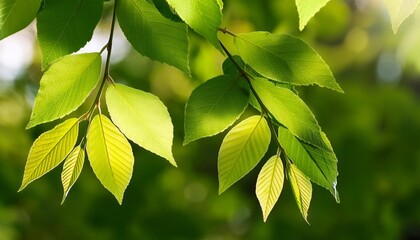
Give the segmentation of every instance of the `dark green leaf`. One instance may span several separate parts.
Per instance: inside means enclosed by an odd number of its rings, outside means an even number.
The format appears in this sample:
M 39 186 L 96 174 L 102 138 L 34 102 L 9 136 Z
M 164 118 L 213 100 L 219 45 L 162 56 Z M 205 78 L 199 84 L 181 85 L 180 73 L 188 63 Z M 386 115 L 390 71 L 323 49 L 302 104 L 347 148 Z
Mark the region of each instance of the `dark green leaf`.
M 44 69 L 49 66 L 52 62 L 61 57 L 76 51 L 85 45 L 91 38 L 95 28 L 102 15 L 103 1 L 101 0 L 49 0 L 44 3 L 42 11 L 38 15 L 37 21 L 38 39 L 42 54 L 42 68 Z
M 305 143 L 296 138 L 289 130 L 281 126 L 279 128 L 278 136 L 279 140 L 287 155 L 299 169 L 315 183 L 329 190 L 335 197 L 338 203 L 339 201 L 338 194 L 336 188 L 338 171 L 337 170 L 337 159 L 334 153 L 321 149 Z M 323 132 L 322 135 L 326 142 L 330 144 Z
M 153 4 L 143 0 L 120 0 L 117 6 L 117 14 L 120 26 L 128 40 L 138 52 L 152 59 L 163 62 L 176 67 L 189 75 L 190 73 L 188 54 L 188 36 L 186 23 L 174 22 L 162 16 Z
M 241 115 L 248 105 L 249 93 L 238 85 L 239 75 L 223 75 L 212 79 L 204 83 L 194 90 L 187 103 L 185 111 L 185 135 L 184 144 L 186 144 L 197 139 L 214 135 L 223 131 L 234 123 Z
M 40 5 L 41 0 L 2 0 L 0 3 L 0 40 L 5 38 L 21 30 L 30 24 L 35 18 Z
M 288 128 L 293 135 L 306 142 L 328 151 L 332 151 L 330 147 L 324 141 L 321 135 L 321 129 L 312 113 L 305 103 L 294 93 L 289 89 L 276 86 L 271 82 L 262 78 L 254 78 L 252 81 L 252 85 L 259 97 L 277 121 Z
M 266 32 L 254 32 L 239 35 L 234 39 L 239 53 L 243 60 L 260 74 L 266 78 L 293 85 L 307 85 L 316 84 L 320 86 L 329 88 L 339 92 L 344 92 L 336 82 L 328 66 L 320 56 L 308 45 L 300 39 L 289 35 L 281 34 L 273 34 Z

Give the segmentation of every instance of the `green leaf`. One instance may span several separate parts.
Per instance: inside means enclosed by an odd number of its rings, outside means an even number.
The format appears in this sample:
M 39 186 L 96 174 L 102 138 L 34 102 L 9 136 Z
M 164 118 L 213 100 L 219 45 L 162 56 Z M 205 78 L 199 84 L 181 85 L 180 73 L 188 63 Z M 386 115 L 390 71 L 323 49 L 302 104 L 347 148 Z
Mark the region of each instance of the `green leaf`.
M 289 179 L 296 202 L 301 213 L 306 222 L 309 223 L 307 219 L 309 207 L 310 207 L 310 203 L 312 195 L 312 186 L 310 181 L 308 177 L 306 177 L 294 164 L 290 164 L 287 172 L 288 174 L 288 179 Z
M 223 63 L 222 65 L 223 73 L 227 75 L 228 74 L 234 75 L 235 74 L 240 74 L 239 70 L 237 68 L 230 58 L 226 58 Z M 240 56 L 236 55 L 232 56 L 232 57 L 235 61 L 242 69 L 246 69 L 247 67 Z
M 411 14 L 415 12 L 416 8 L 419 6 L 420 0 L 385 0 L 385 3 L 387 7 L 391 20 L 392 28 L 395 34 L 397 32 L 400 26 Z
M 135 89 L 119 84 L 115 84 L 109 86 L 106 92 L 106 99 L 109 112 L 113 121 L 124 134 L 131 140 L 140 146 L 168 160 L 172 165 L 177 166 L 172 154 L 173 132 L 173 127 L 170 116 L 165 105 L 160 100 L 158 97 L 150 93 Z
M 300 141 L 287 129 L 281 126 L 280 125 L 278 135 L 279 141 L 287 155 L 301 171 L 315 183 L 329 190 L 336 199 L 337 203 L 339 200 L 338 193 L 336 188 L 338 172 L 337 169 L 337 159 L 334 153 L 320 149 Z M 324 134 L 321 135 L 329 145 L 329 142 Z
M 269 79 L 289 84 L 298 85 L 308 85 L 315 84 L 340 92 L 344 92 L 336 82 L 329 67 L 315 50 L 313 49 L 302 40 L 293 36 L 282 34 L 272 34 L 268 32 L 253 32 L 251 33 L 240 34 L 235 37 L 235 41 L 239 54 L 247 64 L 260 74 Z
M 217 36 L 218 28 L 221 24 L 222 20 L 222 14 L 220 4 L 220 2 L 216 0 L 167 0 L 170 6 L 172 6 L 184 22 L 188 24 L 193 30 L 202 36 L 213 45 L 218 49 L 222 51 L 220 46 L 219 41 Z
M 175 22 L 163 17 L 153 4 L 143 0 L 120 0 L 117 6 L 117 14 L 120 26 L 128 40 L 138 52 L 152 59 L 163 62 L 176 67 L 189 75 L 190 73 L 188 54 L 188 30 L 186 24 L 179 22 Z
M 34 142 L 30 150 L 24 173 L 22 184 L 18 191 L 22 191 L 28 184 L 44 175 L 61 163 L 72 150 L 76 143 L 78 135 L 78 119 L 74 118 L 71 118 L 53 128 L 53 129 L 41 134 Z
M 306 142 L 328 151 L 332 151 L 330 146 L 326 144 L 321 135 L 321 128 L 310 110 L 299 96 L 294 93 L 290 90 L 286 88 L 276 86 L 271 82 L 262 78 L 254 78 L 252 81 L 252 85 L 259 97 L 277 121 L 288 128 L 292 134 Z
M 23 29 L 31 23 L 35 18 L 40 5 L 41 0 L 2 0 L 0 3 L 0 40 L 5 38 Z
M 185 134 L 184 145 L 201 138 L 215 135 L 223 131 L 233 124 L 240 116 L 244 111 L 248 105 L 249 93 L 238 85 L 239 75 L 223 75 L 212 79 L 202 84 L 193 91 L 186 105 L 185 112 Z
M 306 25 L 313 16 L 323 7 L 331 0 L 296 0 L 296 4 L 299 16 L 299 30 L 303 30 Z
M 97 53 L 89 53 L 83 54 L 66 56 L 53 64 L 43 76 L 40 83 L 40 88 L 36 97 L 30 121 L 27 126 L 28 129 L 42 123 L 49 122 L 63 117 L 77 109 L 85 100 L 98 83 L 100 77 L 101 67 L 101 56 Z
M 224 139 L 219 152 L 218 161 L 219 185 L 219 194 L 223 193 L 228 188 L 243 177 L 255 167 L 264 155 L 268 149 L 271 138 L 270 130 L 264 117 L 260 116 L 253 116 L 246 119 L 231 129 Z
M 256 187 L 256 194 L 260 204 L 263 214 L 264 223 L 267 219 L 267 218 L 277 201 L 281 193 L 283 187 L 284 179 L 284 170 L 282 162 L 278 155 L 272 157 L 266 162 L 258 176 Z
M 131 147 L 128 141 L 124 136 L 105 115 L 96 115 L 90 124 L 87 135 L 87 152 L 90 163 L 95 174 L 105 188 L 109 190 L 116 198 L 120 205 L 122 203 L 124 192 L 130 181 L 132 174 L 134 162 L 134 159 Z
M 62 204 L 63 204 L 71 188 L 74 184 L 78 178 L 82 170 L 84 162 L 85 156 L 85 150 L 83 149 L 79 146 L 77 146 L 66 158 L 61 176 L 63 187 L 64 192 L 62 200 Z
M 42 54 L 42 69 L 47 68 L 52 62 L 61 57 L 76 51 L 85 45 L 91 38 L 94 30 L 102 15 L 103 1 L 101 0 L 50 0 L 45 2 L 43 9 L 38 15 L 37 19 L 38 39 Z

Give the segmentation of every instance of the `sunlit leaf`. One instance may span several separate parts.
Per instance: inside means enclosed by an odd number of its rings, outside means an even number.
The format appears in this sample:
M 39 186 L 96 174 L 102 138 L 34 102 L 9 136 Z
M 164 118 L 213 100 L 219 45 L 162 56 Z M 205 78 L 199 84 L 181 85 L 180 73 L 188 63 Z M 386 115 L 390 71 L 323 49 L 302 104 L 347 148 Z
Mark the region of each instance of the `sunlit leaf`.
M 228 188 L 243 177 L 255 167 L 267 151 L 271 138 L 271 133 L 265 118 L 258 116 L 252 116 L 241 122 L 229 131 L 229 132 L 225 137 L 223 141 L 219 152 L 218 161 L 219 185 L 219 194 L 223 193 Z
M 61 176 L 63 187 L 64 192 L 62 200 L 62 204 L 63 204 L 71 188 L 74 184 L 78 178 L 82 170 L 84 162 L 85 156 L 85 150 L 83 149 L 79 146 L 77 146 L 66 158 Z
M 217 35 L 218 28 L 221 24 L 222 20 L 221 6 L 219 0 L 166 0 L 174 9 L 183 20 L 196 32 L 202 36 L 212 44 L 218 49 L 221 49 Z
M 247 64 L 260 74 L 269 79 L 289 84 L 298 85 L 310 85 L 314 84 L 340 92 L 344 92 L 337 83 L 329 67 L 324 61 L 319 54 L 302 40 L 293 36 L 282 34 L 274 34 L 267 32 L 254 32 L 250 33 L 240 34 L 235 37 L 235 41 L 239 54 Z
M 290 90 L 286 88 L 276 86 L 271 82 L 262 78 L 254 78 L 252 81 L 252 85 L 262 101 L 277 121 L 287 127 L 293 135 L 306 142 L 326 150 L 331 150 L 330 146 L 326 144 L 321 135 L 321 130 L 314 116 L 302 99 Z
M 306 177 L 294 164 L 290 164 L 287 172 L 288 174 L 288 178 L 290 182 L 295 199 L 299 209 L 305 221 L 309 223 L 307 219 L 309 207 L 310 207 L 310 203 L 312 195 L 312 185 L 308 177 Z
M 277 155 L 272 157 L 266 162 L 258 176 L 256 187 L 256 194 L 260 204 L 262 210 L 264 222 L 266 221 L 270 213 L 277 201 L 279 197 L 283 187 L 284 179 L 284 171 L 283 164 L 279 156 Z
M 91 38 L 94 30 L 102 15 L 103 1 L 101 0 L 49 0 L 44 3 L 42 10 L 38 15 L 37 20 L 38 39 L 42 54 L 42 68 L 44 69 L 55 60 L 61 57 L 76 51 L 85 45 Z
M 238 85 L 239 75 L 223 75 L 212 79 L 202 84 L 193 91 L 186 105 L 185 112 L 185 132 L 184 145 L 197 139 L 214 135 L 223 131 L 234 123 L 244 111 L 248 105 L 249 93 Z
M 98 83 L 100 77 L 101 67 L 101 56 L 97 53 L 87 53 L 67 56 L 54 63 L 42 77 L 39 91 L 36 97 L 30 121 L 27 126 L 28 129 L 42 123 L 49 122 L 63 117 L 77 109 L 85 100 Z
M 177 166 L 172 154 L 173 131 L 173 127 L 170 116 L 164 104 L 160 101 L 158 97 L 150 93 L 135 89 L 119 84 L 109 85 L 106 94 L 107 106 L 113 121 L 124 134 L 131 140 L 140 146 L 168 160 L 172 165 Z
M 154 60 L 166 63 L 175 67 L 188 74 L 190 73 L 188 54 L 188 38 L 187 25 L 181 22 L 175 22 L 163 17 L 153 4 L 143 0 L 120 0 L 117 5 L 117 14 L 120 26 L 128 40 L 138 52 Z
M 306 25 L 313 16 L 323 7 L 331 0 L 296 0 L 296 4 L 299 15 L 299 30 L 303 30 Z
M 105 115 L 96 115 L 90 124 L 87 135 L 87 155 L 93 170 L 95 174 L 105 188 L 109 190 L 116 198 L 121 205 L 125 190 L 129 183 L 132 175 L 134 159 L 131 147 L 128 141 L 124 136 Z
M 334 153 L 329 151 L 326 151 L 300 141 L 284 127 L 280 126 L 278 134 L 279 140 L 287 155 L 301 171 L 315 183 L 329 190 L 336 199 L 337 203 L 339 201 L 338 193 L 336 188 L 338 171 L 337 170 L 337 159 Z M 329 145 L 329 142 L 326 138 L 325 134 L 321 133 L 324 139 Z
M 76 143 L 78 135 L 78 119 L 72 118 L 58 125 L 54 128 L 40 135 L 34 142 L 30 150 L 24 172 L 22 184 L 18 191 L 22 191 L 28 184 L 44 175 L 61 163 L 72 150 Z
M 411 14 L 415 12 L 416 8 L 419 6 L 420 0 L 385 0 L 386 5 L 391 19 L 392 28 L 395 34 L 397 32 L 400 26 Z
M 5 38 L 21 30 L 30 24 L 35 18 L 40 5 L 41 0 L 2 0 L 0 3 L 0 40 Z

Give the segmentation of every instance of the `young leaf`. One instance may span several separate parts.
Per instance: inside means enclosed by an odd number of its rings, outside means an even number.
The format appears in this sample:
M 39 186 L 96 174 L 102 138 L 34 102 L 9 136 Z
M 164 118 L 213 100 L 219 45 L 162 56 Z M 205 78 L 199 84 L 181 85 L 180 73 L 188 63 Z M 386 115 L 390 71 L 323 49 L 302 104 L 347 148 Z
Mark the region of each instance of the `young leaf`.
M 41 0 L 2 0 L 0 4 L 0 40 L 5 38 L 21 30 L 30 24 L 35 18 L 40 5 Z
M 344 92 L 336 82 L 328 66 L 316 51 L 300 39 L 289 35 L 281 34 L 272 34 L 268 32 L 254 32 L 250 33 L 240 34 L 235 37 L 235 41 L 239 54 L 247 64 L 264 77 L 277 81 L 289 84 L 298 85 L 308 85 L 315 84 L 340 92 Z
M 196 32 L 202 36 L 213 45 L 218 49 L 221 50 L 220 44 L 217 36 L 218 28 L 221 24 L 222 20 L 222 14 L 220 5 L 217 0 L 167 0 L 170 6 L 172 6 L 181 18 Z
M 22 184 L 18 191 L 22 191 L 28 184 L 44 175 L 62 162 L 71 151 L 76 143 L 78 135 L 78 119 L 74 118 L 71 118 L 53 128 L 53 129 L 41 134 L 34 142 L 30 150 L 24 173 Z
M 308 177 L 306 177 L 294 164 L 290 164 L 287 172 L 288 174 L 288 178 L 290 182 L 295 199 L 299 209 L 303 217 L 307 223 L 309 223 L 307 219 L 308 213 L 309 208 L 312 195 L 312 186 L 310 181 Z
M 120 205 L 122 203 L 124 192 L 130 181 L 132 174 L 134 162 L 134 158 L 131 147 L 128 141 L 124 136 L 105 115 L 96 115 L 90 124 L 87 135 L 87 152 L 90 163 L 95 174 L 105 188 L 109 190 L 116 198 Z
M 193 91 L 185 107 L 185 134 L 184 145 L 200 138 L 212 136 L 221 132 L 230 126 L 237 120 L 247 107 L 249 98 L 249 92 L 247 92 L 238 85 L 238 75 L 223 75 L 212 79 L 202 84 Z
M 42 77 L 39 91 L 36 97 L 30 121 L 27 126 L 28 129 L 42 123 L 49 122 L 65 116 L 78 108 L 85 100 L 98 83 L 101 69 L 101 57 L 99 53 L 89 53 L 83 54 L 67 56 L 54 63 Z
M 392 28 L 395 34 L 398 30 L 398 29 L 404 20 L 408 18 L 411 14 L 415 12 L 416 8 L 419 6 L 420 0 L 385 0 L 385 3 L 389 12 L 391 20 Z
M 223 193 L 228 188 L 243 177 L 255 167 L 264 155 L 268 149 L 271 138 L 270 130 L 264 117 L 260 116 L 253 116 L 246 119 L 231 129 L 224 139 L 219 152 L 218 161 L 219 185 L 219 194 Z
M 268 216 L 276 203 L 279 197 L 283 187 L 284 179 L 284 170 L 282 162 L 278 155 L 272 157 L 266 162 L 258 176 L 256 188 L 256 194 L 260 204 L 263 214 L 264 223 L 267 220 Z
M 120 26 L 128 40 L 138 52 L 152 59 L 160 61 L 176 67 L 185 73 L 190 74 L 188 54 L 188 34 L 186 24 L 179 22 L 174 22 L 162 16 L 153 4 L 143 0 L 120 0 L 117 5 L 117 14 Z
M 38 39 L 42 54 L 42 69 L 47 68 L 52 62 L 61 57 L 76 51 L 85 45 L 91 38 L 94 30 L 102 15 L 103 1 L 101 0 L 50 0 L 45 2 L 43 9 L 38 15 L 37 20 Z
M 83 149 L 79 146 L 77 146 L 66 158 L 61 176 L 63 187 L 64 192 L 62 200 L 62 204 L 63 204 L 71 188 L 74 184 L 78 178 L 82 170 L 84 162 L 85 154 L 85 150 Z
M 331 0 L 296 0 L 296 4 L 299 16 L 299 30 L 303 30 L 306 25 L 313 16 L 323 7 Z
M 279 127 L 278 136 L 279 140 L 287 155 L 299 169 L 315 183 L 329 190 L 336 199 L 337 203 L 339 201 L 338 195 L 336 187 L 338 171 L 337 170 L 337 158 L 333 152 L 327 151 L 299 141 L 289 130 L 281 126 Z M 324 133 L 322 134 L 326 142 L 327 140 Z
M 124 134 L 131 140 L 140 146 L 168 160 L 172 165 L 177 166 L 172 154 L 173 131 L 173 127 L 170 116 L 164 104 L 155 95 L 135 89 L 119 84 L 115 84 L 109 86 L 106 92 L 106 99 L 109 112 L 113 121 Z
M 262 101 L 277 121 L 287 127 L 291 133 L 306 142 L 328 151 L 332 151 L 330 147 L 326 144 L 321 135 L 321 130 L 313 114 L 303 101 L 294 93 L 290 90 L 286 88 L 276 86 L 271 82 L 262 78 L 253 78 L 252 85 Z

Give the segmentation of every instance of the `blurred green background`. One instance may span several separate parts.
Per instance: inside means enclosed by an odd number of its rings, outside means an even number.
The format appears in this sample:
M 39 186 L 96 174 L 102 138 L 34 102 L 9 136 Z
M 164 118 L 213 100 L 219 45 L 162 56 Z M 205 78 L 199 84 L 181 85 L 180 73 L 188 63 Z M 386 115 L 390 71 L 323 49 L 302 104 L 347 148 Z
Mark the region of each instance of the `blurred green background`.
M 191 91 L 201 83 L 220 74 L 224 57 L 197 35 L 191 34 L 190 56 L 193 76 L 191 80 L 174 68 L 151 61 L 132 50 L 119 30 L 116 35 L 111 74 L 115 80 L 156 94 L 167 105 L 175 126 L 174 154 L 179 166 L 174 169 L 164 160 L 134 145 L 135 157 L 135 169 L 122 206 L 99 183 L 87 161 L 78 181 L 72 189 L 64 205 L 60 205 L 62 194 L 60 176 L 62 165 L 30 185 L 23 192 L 18 193 L 28 152 L 33 140 L 43 132 L 53 127 L 56 122 L 25 130 L 40 78 L 40 57 L 34 25 L 23 31 L 0 42 L 0 240 L 17 239 L 195 239 L 218 240 L 243 239 L 420 239 L 420 10 L 406 21 L 397 34 L 393 34 L 386 10 L 382 2 L 361 0 L 351 1 L 333 0 L 312 19 L 304 31 L 298 32 L 298 16 L 293 0 L 224 0 L 225 4 L 223 26 L 237 33 L 258 30 L 292 34 L 302 38 L 318 51 L 330 66 L 336 78 L 346 93 L 340 94 L 317 87 L 298 88 L 299 92 L 313 111 L 332 143 L 339 160 L 339 188 L 342 204 L 337 204 L 326 189 L 315 186 L 309 216 L 310 226 L 303 220 L 295 203 L 288 182 L 267 222 L 263 223 L 260 208 L 254 192 L 257 175 L 263 161 L 247 176 L 222 195 L 217 194 L 217 152 L 225 133 L 182 146 L 184 105 Z M 95 32 L 95 37 L 83 51 L 99 51 L 106 42 L 110 23 L 110 3 L 106 3 L 103 19 Z M 231 51 L 235 52 L 231 37 L 220 33 L 220 38 Z M 85 111 L 90 102 L 77 111 L 76 115 Z

